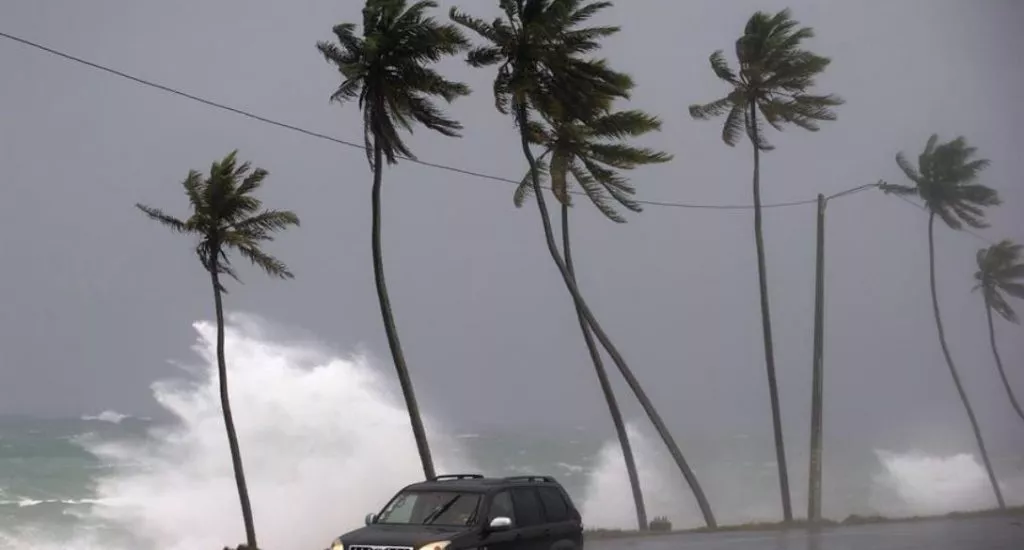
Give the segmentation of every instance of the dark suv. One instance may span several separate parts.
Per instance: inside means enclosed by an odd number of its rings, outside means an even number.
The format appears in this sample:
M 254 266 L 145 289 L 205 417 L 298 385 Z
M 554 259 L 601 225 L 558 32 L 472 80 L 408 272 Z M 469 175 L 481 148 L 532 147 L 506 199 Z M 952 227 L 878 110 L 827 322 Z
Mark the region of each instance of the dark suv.
M 331 544 L 332 550 L 583 550 L 581 517 L 565 490 L 554 478 L 546 476 L 521 476 L 501 478 L 485 478 L 479 474 L 437 476 L 434 480 L 414 483 L 399 491 L 378 514 L 367 514 L 365 527 L 343 534 Z

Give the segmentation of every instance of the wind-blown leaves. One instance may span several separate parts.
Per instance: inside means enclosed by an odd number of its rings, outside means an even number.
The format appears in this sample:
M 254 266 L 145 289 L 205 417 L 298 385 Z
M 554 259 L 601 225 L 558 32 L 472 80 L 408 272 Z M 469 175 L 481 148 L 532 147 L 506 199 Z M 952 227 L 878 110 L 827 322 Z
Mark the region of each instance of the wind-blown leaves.
M 574 120 L 562 121 L 546 116 L 547 127 L 535 128 L 531 133 L 531 142 L 544 148 L 544 155 L 551 155 L 550 164 L 537 169 L 550 178 L 552 192 L 561 203 L 570 204 L 570 181 L 575 181 L 594 204 L 606 217 L 620 223 L 627 221 L 616 209 L 614 203 L 639 213 L 643 207 L 631 197 L 636 193 L 633 187 L 620 172 L 630 170 L 642 165 L 669 162 L 673 156 L 663 152 L 627 145 L 626 139 L 659 130 L 662 124 L 658 118 L 637 110 L 627 110 L 603 114 L 585 123 Z M 521 206 L 524 197 L 529 195 L 530 181 L 527 176 L 519 185 L 514 196 L 516 205 Z
M 499 66 L 493 89 L 496 108 L 504 115 L 519 107 L 529 110 L 551 109 L 555 105 L 566 112 L 566 116 L 584 120 L 596 112 L 595 101 L 604 101 L 597 98 L 626 98 L 633 81 L 628 75 L 610 69 L 605 60 L 584 57 L 600 47 L 598 39 L 612 35 L 620 30 L 615 26 L 580 27 L 591 17 L 610 6 L 610 2 L 595 2 L 584 4 L 584 0 L 501 0 L 500 5 L 506 17 L 489 23 L 454 8 L 450 11 L 451 19 L 484 39 L 486 43 L 471 49 L 467 55 L 467 63 L 474 67 Z
M 765 152 L 773 148 L 764 136 L 761 118 L 777 130 L 783 130 L 786 124 L 792 124 L 810 131 L 817 131 L 820 127 L 819 122 L 837 120 L 832 108 L 843 104 L 844 100 L 833 94 L 822 95 L 807 93 L 815 84 L 815 78 L 828 67 L 831 59 L 800 49 L 803 41 L 814 36 L 813 30 L 808 27 L 799 27 L 787 8 L 773 15 L 758 11 L 749 19 L 743 34 L 736 42 L 735 50 L 739 66 L 739 71 L 731 69 L 722 50 L 714 51 L 708 59 L 715 76 L 729 85 L 731 92 L 724 97 L 706 104 L 696 104 L 689 107 L 690 116 L 701 121 L 727 114 L 722 134 L 723 141 L 732 147 L 738 143 L 741 130 L 745 130 L 754 145 Z
M 379 145 L 388 164 L 396 164 L 398 157 L 415 158 L 401 136 L 399 130 L 411 131 L 415 122 L 449 137 L 459 137 L 462 124 L 447 116 L 437 105 L 435 97 L 449 103 L 471 92 L 467 84 L 448 80 L 428 65 L 465 50 L 469 44 L 457 26 L 440 23 L 425 13 L 438 5 L 432 0 L 419 1 L 407 7 L 407 0 L 368 0 L 363 11 L 363 36 L 358 36 L 356 24 L 343 23 L 333 27 L 336 43 L 322 41 L 317 43 L 317 48 L 327 61 L 338 68 L 343 81 L 331 96 L 331 101 L 342 102 L 357 99 L 359 108 L 363 111 L 364 140 L 369 164 L 373 166 L 372 150 L 374 141 Z
M 166 213 L 159 209 L 141 204 L 136 205 L 146 216 L 176 232 L 193 235 L 198 239 L 196 252 L 205 270 L 238 279 L 227 252 L 234 250 L 271 276 L 286 279 L 295 277 L 285 264 L 262 250 L 261 243 L 274 240 L 272 234 L 300 224 L 298 216 L 290 211 L 262 210 L 262 202 L 252 194 L 265 180 L 267 172 L 259 168 L 252 170 L 249 163 L 237 164 L 237 151 L 233 151 L 219 162 L 213 163 L 208 177 L 204 178 L 196 171 L 191 171 L 182 183 L 192 211 L 188 219 L 182 220 Z
M 903 196 L 916 195 L 922 200 L 928 210 L 938 216 L 952 229 L 959 230 L 965 225 L 975 228 L 983 228 L 989 226 L 984 220 L 984 208 L 999 205 L 1001 201 L 995 190 L 976 182 L 980 174 L 989 164 L 989 160 L 976 158 L 977 149 L 969 145 L 964 137 L 958 137 L 946 143 L 938 143 L 938 134 L 932 134 L 918 160 L 918 166 L 912 166 L 902 152 L 896 154 L 896 162 L 906 176 L 914 185 L 882 183 L 879 187 L 882 191 Z
M 987 304 L 1002 317 L 1009 322 L 1019 324 L 1019 318 L 1006 299 L 1005 294 L 1020 299 L 1024 299 L 1024 261 L 1022 257 L 1023 246 L 1008 240 L 1003 240 L 977 252 L 976 259 L 978 269 L 974 276 L 977 282 L 974 290 L 981 290 Z

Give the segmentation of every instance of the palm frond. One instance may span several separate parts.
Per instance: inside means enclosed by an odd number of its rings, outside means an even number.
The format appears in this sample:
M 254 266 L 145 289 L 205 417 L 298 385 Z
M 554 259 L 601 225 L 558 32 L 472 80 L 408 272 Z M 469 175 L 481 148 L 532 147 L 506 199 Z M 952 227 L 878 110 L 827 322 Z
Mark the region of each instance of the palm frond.
M 1019 299 L 1024 299 L 1024 284 L 1016 283 L 1006 282 L 999 284 L 999 289 L 1009 295 Z
M 715 51 L 709 58 L 715 76 L 729 84 L 731 90 L 729 96 L 708 104 L 690 106 L 691 117 L 702 120 L 727 115 L 722 131 L 723 141 L 732 147 L 737 143 L 743 129 L 756 148 L 766 151 L 773 150 L 762 127 L 761 117 L 776 130 L 783 130 L 785 124 L 791 124 L 810 131 L 819 131 L 820 122 L 837 120 L 833 108 L 845 103 L 841 98 L 832 94 L 814 94 L 809 91 L 815 84 L 815 79 L 830 65 L 830 59 L 801 49 L 802 42 L 814 36 L 813 29 L 799 26 L 787 8 L 774 14 L 758 11 L 748 19 L 742 35 L 735 42 L 735 53 L 740 66 L 736 73 L 729 66 L 721 50 Z
M 623 139 L 627 137 L 639 136 L 654 131 L 661 131 L 661 122 L 659 118 L 638 110 L 627 110 L 610 113 L 597 118 L 589 123 L 589 130 L 596 137 L 608 139 Z
M 522 206 L 527 198 L 533 195 L 532 176 L 528 168 L 517 187 L 514 193 L 513 198 L 514 203 L 517 208 Z M 550 152 L 546 151 L 534 161 L 541 185 L 545 181 L 549 170 L 548 164 L 542 158 Z
M 200 238 L 195 251 L 205 270 L 238 280 L 238 276 L 232 267 L 228 251 L 235 249 L 265 269 L 274 268 L 271 274 L 281 276 L 283 264 L 262 252 L 259 243 L 273 240 L 273 234 L 300 223 L 298 218 L 293 212 L 277 210 L 260 211 L 262 202 L 252 194 L 265 182 L 267 171 L 261 168 L 253 168 L 249 162 L 237 163 L 237 151 L 233 151 L 219 161 L 212 163 L 209 173 L 205 178 L 195 171 L 190 171 L 183 186 L 192 211 L 191 216 L 185 221 L 170 216 L 158 209 L 140 204 L 136 206 L 149 217 L 177 232 L 193 234 Z M 274 261 L 267 263 L 267 257 Z
M 907 178 L 916 183 L 920 183 L 921 179 L 921 176 L 917 169 L 910 164 L 907 160 L 903 152 L 898 152 L 895 158 L 898 166 L 903 172 Z
M 747 112 L 745 106 L 740 104 L 733 104 L 723 125 L 722 136 L 723 142 L 730 146 L 735 146 L 738 142 L 745 129 L 745 120 L 747 116 Z
M 260 268 L 266 273 L 271 276 L 283 279 L 293 279 L 294 275 L 283 262 L 272 256 L 264 252 L 257 246 L 253 244 L 247 244 L 236 247 L 240 255 L 249 260 L 254 265 Z
M 163 212 L 162 210 L 137 203 L 136 207 L 144 213 L 151 219 L 155 220 L 174 231 L 181 233 L 185 233 L 189 231 L 187 224 L 181 220 Z
M 1019 324 L 1019 319 L 1016 313 L 1003 296 L 997 292 L 993 291 L 985 295 L 986 304 L 1001 317 L 1007 321 L 1015 324 Z
M 775 147 L 769 143 L 765 134 L 764 128 L 760 121 L 760 115 L 756 112 L 745 110 L 745 126 L 748 138 L 755 147 L 762 151 L 771 151 Z
M 471 16 L 461 11 L 455 7 L 449 9 L 449 18 L 460 25 L 469 29 L 488 41 L 494 43 L 502 43 L 502 38 L 493 25 L 489 24 L 482 19 Z
M 270 239 L 272 234 L 286 229 L 291 226 L 300 226 L 300 220 L 294 212 L 278 210 L 266 210 L 253 216 L 235 222 L 230 225 L 231 230 L 250 237 L 255 240 Z
M 976 260 L 978 269 L 974 275 L 984 293 L 987 304 L 1003 318 L 1014 323 L 1019 322 L 1015 313 L 1002 294 L 1006 294 L 1024 300 L 1024 264 L 1021 257 L 1024 246 L 1005 239 L 997 243 L 977 251 Z
M 707 120 L 725 113 L 736 107 L 729 97 L 724 97 L 710 103 L 704 104 L 694 104 L 689 106 L 689 113 L 692 118 L 700 120 Z
M 878 183 L 878 188 L 885 193 L 903 196 L 917 195 L 918 191 L 917 187 L 898 184 L 892 184 L 882 181 Z
M 534 110 L 555 105 L 581 119 L 596 113 L 594 99 L 600 97 L 628 97 L 628 89 L 632 87 L 632 79 L 624 73 L 611 70 L 605 60 L 585 56 L 597 50 L 601 39 L 619 32 L 618 26 L 584 26 L 587 20 L 611 4 L 607 2 L 584 3 L 580 0 L 500 0 L 500 5 L 506 18 L 489 23 L 456 9 L 449 11 L 451 19 L 484 39 L 486 43 L 471 50 L 466 59 L 471 66 L 500 65 L 493 87 L 496 108 L 504 115 L 521 108 Z
M 735 72 L 730 68 L 722 50 L 717 50 L 709 56 L 709 61 L 713 71 L 718 78 L 734 86 L 739 85 Z
M 674 157 L 670 154 L 648 148 L 636 147 L 621 143 L 594 143 L 589 145 L 589 157 L 598 162 L 622 170 L 629 170 L 644 165 L 670 162 Z
M 417 123 L 448 137 L 459 137 L 462 126 L 438 107 L 435 101 L 439 99 L 449 103 L 471 92 L 466 84 L 446 79 L 429 65 L 468 49 L 470 45 L 459 26 L 439 22 L 427 13 L 438 6 L 433 0 L 422 0 L 408 5 L 403 0 L 368 0 L 363 11 L 362 37 L 357 35 L 358 30 L 355 24 L 343 23 L 333 27 L 337 43 L 320 42 L 316 45 L 327 62 L 337 67 L 342 77 L 342 82 L 330 97 L 332 101 L 342 102 L 358 98 L 360 108 L 363 112 L 364 142 L 367 148 L 367 157 L 372 169 L 374 147 L 379 147 L 387 164 L 395 164 L 400 157 L 416 158 L 401 136 L 401 131 L 410 132 Z

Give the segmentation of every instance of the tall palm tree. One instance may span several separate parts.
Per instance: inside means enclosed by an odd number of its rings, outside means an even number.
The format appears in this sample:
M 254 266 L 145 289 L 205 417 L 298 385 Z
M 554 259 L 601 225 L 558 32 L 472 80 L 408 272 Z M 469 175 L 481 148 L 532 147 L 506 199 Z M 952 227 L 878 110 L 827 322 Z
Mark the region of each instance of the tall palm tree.
M 576 279 L 571 250 L 569 211 L 571 200 L 569 190 L 570 176 L 607 218 L 620 223 L 625 221 L 608 198 L 635 212 L 642 211 L 641 205 L 629 197 L 636 192 L 631 184 L 617 172 L 632 169 L 640 165 L 667 162 L 673 157 L 665 153 L 625 144 L 626 137 L 633 137 L 660 130 L 661 121 L 641 111 L 631 110 L 612 113 L 601 113 L 588 123 L 572 119 L 559 119 L 545 112 L 547 125 L 531 124 L 531 142 L 545 148 L 538 160 L 538 169 L 551 178 L 553 194 L 561 205 L 561 223 L 564 261 L 570 276 Z M 647 516 L 635 461 L 625 424 L 597 346 L 582 313 L 576 308 L 581 330 L 612 419 L 624 458 L 634 500 L 639 530 L 648 529 Z M 532 192 L 531 181 L 528 173 L 517 189 L 513 199 L 518 208 Z M 551 155 L 550 167 L 539 159 Z
M 762 224 L 760 181 L 760 152 L 773 149 L 764 136 L 762 119 L 777 130 L 783 130 L 784 124 L 792 124 L 810 131 L 818 131 L 820 121 L 831 121 L 837 118 L 832 108 L 844 102 L 835 95 L 816 95 L 807 92 L 814 86 L 815 79 L 830 63 L 830 59 L 800 48 L 803 41 L 814 36 L 813 28 L 799 26 L 787 8 L 773 15 L 758 11 L 748 20 L 742 36 L 736 41 L 735 50 L 739 66 L 738 72 L 730 68 L 722 51 L 716 51 L 709 57 L 712 71 L 731 88 L 725 97 L 704 105 L 691 105 L 689 110 L 692 117 L 701 121 L 726 114 L 722 138 L 727 145 L 735 146 L 744 130 L 753 147 L 754 164 L 753 172 L 754 234 L 756 248 L 764 349 L 783 511 L 785 520 L 790 522 L 792 515 L 787 468 L 775 367 Z
M 396 328 L 384 275 L 381 245 L 381 193 L 384 159 L 389 164 L 396 164 L 399 157 L 414 158 L 400 134 L 400 129 L 410 132 L 417 123 L 446 136 L 460 137 L 461 124 L 447 116 L 436 104 L 438 97 L 449 103 L 471 92 L 466 84 L 447 80 L 430 65 L 466 49 L 468 43 L 457 26 L 440 23 L 426 13 L 437 6 L 436 1 L 422 0 L 408 6 L 406 0 L 367 0 L 363 13 L 363 36 L 356 35 L 356 24 L 342 23 L 332 28 L 338 43 L 318 42 L 317 47 L 326 60 L 339 70 L 343 82 L 331 96 L 331 102 L 344 102 L 356 99 L 363 116 L 365 145 L 373 177 L 371 197 L 372 215 L 371 247 L 376 288 L 388 343 L 409 415 L 425 477 L 432 480 L 435 476 L 433 461 L 413 387 Z
M 247 548 L 258 549 L 254 524 L 237 436 L 230 407 L 225 352 L 224 319 L 222 295 L 227 292 L 221 280 L 222 274 L 238 280 L 228 252 L 236 252 L 273 277 L 290 280 L 293 276 L 284 263 L 261 250 L 261 243 L 274 240 L 273 234 L 299 224 L 299 219 L 292 211 L 262 210 L 262 202 L 253 195 L 262 186 L 268 173 L 260 168 L 251 169 L 249 162 L 237 163 L 237 151 L 233 151 L 211 167 L 209 175 L 205 178 L 195 170 L 190 171 L 182 184 L 191 209 L 191 216 L 183 221 L 158 209 L 140 204 L 135 205 L 150 218 L 175 231 L 199 239 L 195 251 L 212 284 L 217 324 L 216 350 L 220 397 L 231 457 L 246 533 Z
M 976 283 L 975 290 L 981 290 L 986 310 L 987 322 L 990 334 L 990 344 L 1001 379 L 1010 401 L 1017 414 L 1024 420 L 1024 413 L 1009 383 L 997 348 L 993 323 L 993 310 L 1010 323 L 1019 324 L 1019 320 L 1003 293 L 1024 300 L 1024 262 L 1021 257 L 1022 245 L 1004 239 L 998 243 L 978 251 L 976 257 L 978 270 L 975 274 Z
M 932 134 L 918 160 L 917 168 L 913 166 L 901 151 L 896 156 L 896 162 L 912 185 L 881 183 L 879 187 L 884 192 L 902 196 L 915 195 L 921 199 L 929 214 L 928 222 L 929 275 L 933 309 L 940 345 L 948 368 L 961 401 L 966 411 L 993 490 L 1000 508 L 1006 507 L 991 464 L 978 423 L 947 345 L 937 297 L 935 270 L 934 227 L 936 218 L 941 219 L 950 229 L 961 230 L 965 224 L 974 228 L 985 228 L 984 208 L 1001 204 L 996 191 L 977 182 L 978 176 L 990 163 L 987 159 L 975 158 L 977 149 L 969 145 L 962 136 L 939 145 L 937 134 Z
M 589 122 L 609 99 L 628 97 L 632 81 L 627 75 L 611 70 L 604 60 L 583 57 L 600 48 L 600 39 L 615 34 L 620 29 L 610 26 L 581 27 L 590 17 L 612 4 L 608 2 L 585 3 L 581 0 L 500 0 L 499 5 L 506 17 L 489 23 L 453 8 L 450 13 L 452 19 L 482 37 L 487 43 L 471 50 L 466 61 L 473 67 L 500 66 L 494 84 L 495 105 L 500 113 L 513 116 L 519 132 L 521 148 L 530 168 L 530 180 L 540 213 L 547 247 L 577 308 L 598 340 L 607 351 L 640 402 L 691 487 L 707 524 L 713 528 L 716 524 L 712 511 L 696 478 L 668 430 L 621 355 L 597 321 L 580 293 L 573 276 L 558 250 L 545 200 L 540 188 L 540 175 L 530 142 L 531 113 L 546 112 L 556 105 L 564 117 Z

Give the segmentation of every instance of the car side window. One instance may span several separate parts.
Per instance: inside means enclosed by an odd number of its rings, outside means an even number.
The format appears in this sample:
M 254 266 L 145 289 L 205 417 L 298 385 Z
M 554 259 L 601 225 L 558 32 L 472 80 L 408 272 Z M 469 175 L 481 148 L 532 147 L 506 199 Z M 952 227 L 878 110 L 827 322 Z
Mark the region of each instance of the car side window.
M 513 505 L 511 497 L 508 491 L 502 491 L 494 495 L 491 503 L 487 521 L 488 523 L 496 517 L 508 517 L 516 526 L 516 519 Z
M 561 492 L 553 487 L 538 487 L 537 490 L 544 509 L 545 517 L 548 523 L 558 523 L 570 520 L 570 515 L 568 506 Z
M 518 527 L 527 527 L 544 523 L 544 519 L 541 504 L 536 492 L 533 488 L 524 487 L 511 489 L 513 503 Z

